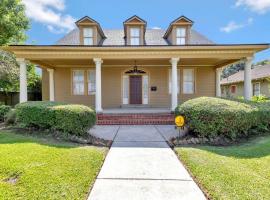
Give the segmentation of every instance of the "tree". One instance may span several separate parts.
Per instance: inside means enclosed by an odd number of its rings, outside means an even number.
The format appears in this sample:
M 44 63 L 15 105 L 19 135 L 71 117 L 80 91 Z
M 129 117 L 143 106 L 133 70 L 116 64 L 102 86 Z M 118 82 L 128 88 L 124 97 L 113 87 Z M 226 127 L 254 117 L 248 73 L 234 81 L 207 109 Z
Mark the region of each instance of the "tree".
M 1 51 L 0 52 L 0 91 L 5 92 L 18 92 L 19 90 L 19 67 L 13 55 L 7 52 Z M 32 64 L 27 64 L 27 75 L 28 91 L 33 92 L 40 92 L 41 90 L 41 77 L 37 74 L 35 70 L 35 66 Z
M 29 28 L 29 21 L 25 14 L 25 8 L 21 1 L 22 0 L 0 0 L 0 45 L 6 45 L 23 43 L 26 39 L 25 31 Z M 8 52 L 2 51 L 0 49 L 0 91 L 7 93 L 10 92 L 19 92 L 19 66 L 14 55 Z M 35 66 L 31 64 L 27 64 L 27 73 L 28 91 L 33 92 L 41 92 L 41 77 L 35 73 Z
M 0 3 L 0 45 L 4 45 L 18 43 L 25 41 L 26 37 L 25 32 L 29 27 L 29 21 L 25 14 L 25 8 L 23 4 L 22 5 L 21 0 L 1 0 Z

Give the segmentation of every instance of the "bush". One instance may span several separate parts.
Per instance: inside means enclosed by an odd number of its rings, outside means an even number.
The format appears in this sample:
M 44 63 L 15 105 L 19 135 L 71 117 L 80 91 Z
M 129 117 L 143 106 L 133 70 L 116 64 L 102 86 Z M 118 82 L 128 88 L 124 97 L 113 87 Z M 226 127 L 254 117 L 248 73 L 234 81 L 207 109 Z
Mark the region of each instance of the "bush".
M 16 110 L 14 109 L 12 109 L 6 114 L 5 119 L 5 123 L 8 124 L 15 124 L 16 120 Z
M 45 102 L 37 101 L 35 102 L 28 102 L 20 104 L 19 103 L 16 107 L 17 121 L 22 124 L 28 127 L 35 127 L 45 129 L 58 130 L 67 133 L 79 136 L 85 135 L 90 128 L 95 124 L 96 118 L 95 112 L 90 108 L 86 106 L 80 105 L 75 105 L 56 102 Z
M 198 136 L 202 136 L 215 137 L 219 135 L 226 136 L 233 139 L 237 137 L 248 136 L 246 135 L 251 134 L 251 130 L 258 128 L 266 127 L 269 128 L 270 118 L 270 102 L 260 103 L 241 101 L 242 100 L 236 101 L 217 98 L 205 97 L 201 97 L 199 98 L 193 99 L 185 102 L 181 105 L 176 108 L 176 115 L 180 115 L 180 114 L 185 116 L 186 122 L 190 129 L 192 131 Z
M 268 101 L 268 98 L 264 95 L 261 95 L 257 96 L 253 96 L 251 100 L 254 102 L 264 102 Z
M 3 122 L 6 114 L 11 110 L 11 107 L 6 105 L 0 105 L 0 122 Z

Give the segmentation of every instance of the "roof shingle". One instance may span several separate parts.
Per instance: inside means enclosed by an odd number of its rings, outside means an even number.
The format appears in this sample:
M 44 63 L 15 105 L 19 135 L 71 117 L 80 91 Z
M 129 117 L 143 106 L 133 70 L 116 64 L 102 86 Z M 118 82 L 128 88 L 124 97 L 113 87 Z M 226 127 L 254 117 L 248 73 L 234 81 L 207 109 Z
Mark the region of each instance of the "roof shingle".
M 125 45 L 124 32 L 124 30 L 120 29 L 116 30 L 104 30 L 104 33 L 106 37 L 100 45 L 117 46 Z M 165 31 L 161 29 L 146 29 L 145 36 L 145 45 L 170 45 L 168 41 L 167 40 L 163 38 Z M 80 44 L 79 37 L 79 30 L 77 27 L 65 36 L 56 42 L 56 45 L 78 45 Z M 214 44 L 211 40 L 207 39 L 207 38 L 196 31 L 195 30 L 191 30 L 191 35 L 190 44 L 196 45 L 205 44 Z
M 251 70 L 251 76 L 252 80 L 255 80 L 263 78 L 270 77 L 270 65 L 265 65 L 263 66 L 257 66 Z M 244 80 L 244 71 L 242 70 L 226 78 L 221 80 L 221 83 L 222 85 L 227 84 L 235 83 L 239 82 L 243 82 Z

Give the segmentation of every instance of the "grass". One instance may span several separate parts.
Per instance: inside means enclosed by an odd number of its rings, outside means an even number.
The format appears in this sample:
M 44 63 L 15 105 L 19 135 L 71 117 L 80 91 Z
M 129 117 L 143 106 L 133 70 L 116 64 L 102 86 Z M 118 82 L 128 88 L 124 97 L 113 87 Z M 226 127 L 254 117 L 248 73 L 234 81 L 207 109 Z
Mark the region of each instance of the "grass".
M 0 131 L 0 199 L 57 199 L 85 199 L 102 165 L 106 152 L 106 148 L 101 148 L 85 146 L 81 146 L 69 143 L 57 142 L 51 139 L 37 138 L 29 136 L 14 134 L 16 133 L 5 131 Z
M 177 154 L 198 182 L 210 197 L 212 199 L 222 199 L 226 200 L 235 199 L 269 199 L 270 195 L 270 136 L 265 137 L 261 137 L 246 144 L 237 146 L 225 147 L 213 147 L 209 146 L 187 147 L 176 148 Z

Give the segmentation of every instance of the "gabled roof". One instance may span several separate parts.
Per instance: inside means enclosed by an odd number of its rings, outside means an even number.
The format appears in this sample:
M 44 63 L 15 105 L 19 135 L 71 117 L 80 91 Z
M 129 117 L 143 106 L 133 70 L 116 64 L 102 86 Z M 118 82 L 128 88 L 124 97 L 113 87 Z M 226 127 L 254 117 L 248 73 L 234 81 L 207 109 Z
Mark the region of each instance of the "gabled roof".
M 105 38 L 102 43 L 99 44 L 99 46 L 107 46 L 105 45 L 112 46 L 118 46 L 125 45 L 124 33 L 124 29 L 120 29 L 106 30 L 105 28 L 104 32 L 106 36 L 106 40 Z M 146 29 L 145 34 L 145 46 L 152 45 L 163 45 L 167 46 L 171 45 L 167 40 L 163 38 L 165 31 L 161 29 Z M 79 45 L 80 43 L 79 30 L 80 29 L 76 28 L 69 33 L 58 41 L 57 41 L 56 45 Z M 214 44 L 213 42 L 201 34 L 196 31 L 192 29 L 191 28 L 191 33 L 189 45 L 203 45 Z
M 270 65 L 265 65 L 263 66 L 255 66 L 251 71 L 251 76 L 252 80 L 256 80 L 266 78 L 270 78 Z M 223 85 L 235 83 L 242 82 L 244 81 L 244 71 L 242 70 L 228 77 L 221 80 L 221 84 Z
M 133 22 L 138 23 L 142 23 L 146 25 L 148 23 L 146 21 L 136 15 L 133 15 L 133 16 L 129 18 L 123 22 L 124 24 L 131 23 L 135 23 Z
M 194 22 L 190 19 L 182 15 L 183 16 L 178 17 L 178 18 L 171 22 L 164 35 L 164 38 L 167 38 L 169 33 L 170 33 L 171 30 L 173 25 L 177 24 L 181 24 L 190 25 L 192 26 Z
M 83 17 L 74 23 L 77 25 L 81 23 L 87 22 L 87 21 L 91 23 L 98 24 L 100 24 L 98 22 L 88 16 L 85 16 Z
M 97 27 L 100 34 L 103 38 L 107 38 L 106 37 L 100 25 L 97 21 L 93 19 L 88 16 L 85 16 L 83 17 L 74 23 L 78 26 L 80 26 L 80 24 L 95 24 Z

